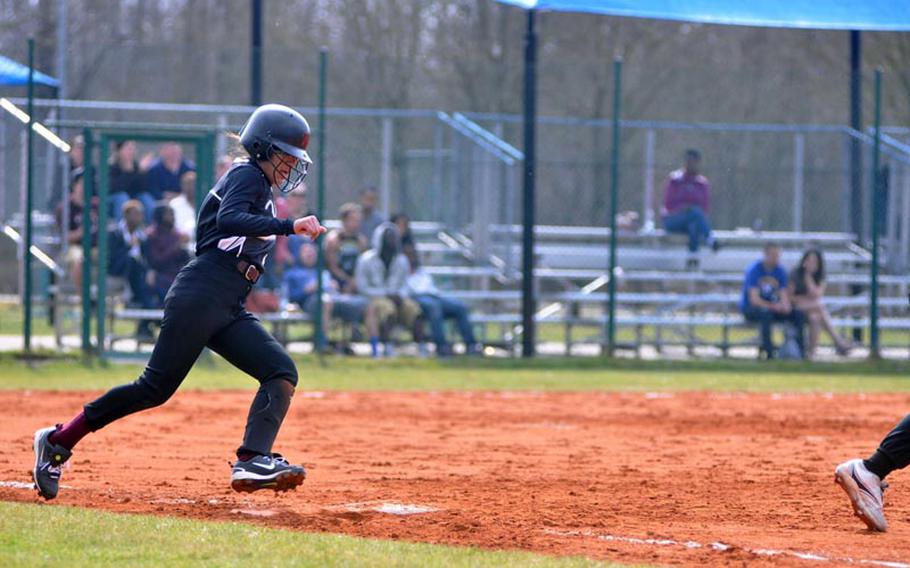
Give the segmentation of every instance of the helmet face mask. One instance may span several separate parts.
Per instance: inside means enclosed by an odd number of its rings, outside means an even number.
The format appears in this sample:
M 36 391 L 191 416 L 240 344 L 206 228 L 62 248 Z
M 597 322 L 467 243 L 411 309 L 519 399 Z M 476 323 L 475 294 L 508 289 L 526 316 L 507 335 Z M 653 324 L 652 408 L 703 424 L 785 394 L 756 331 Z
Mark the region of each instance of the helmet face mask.
M 280 150 L 276 150 L 273 154 L 273 159 L 268 160 L 272 166 L 272 177 L 274 185 L 283 193 L 289 193 L 298 188 L 305 178 L 308 172 L 309 165 L 312 163 L 305 151 L 302 159 L 291 156 Z M 280 166 L 287 166 L 287 175 L 283 174 L 279 169 Z

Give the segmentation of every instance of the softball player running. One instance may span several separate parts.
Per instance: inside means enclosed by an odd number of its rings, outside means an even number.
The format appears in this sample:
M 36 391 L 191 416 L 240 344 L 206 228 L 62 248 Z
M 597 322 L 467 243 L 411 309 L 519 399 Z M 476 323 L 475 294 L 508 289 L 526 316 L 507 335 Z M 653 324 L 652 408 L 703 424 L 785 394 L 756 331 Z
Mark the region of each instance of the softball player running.
M 238 160 L 208 193 L 198 214 L 195 259 L 182 269 L 166 295 L 159 336 L 145 370 L 136 381 L 115 388 L 88 404 L 68 423 L 38 430 L 34 436 L 35 461 L 33 475 L 38 495 L 51 500 L 58 494 L 61 466 L 71 457 L 73 448 L 84 437 L 127 415 L 163 404 L 174 394 L 205 346 L 213 350 L 261 383 L 249 410 L 245 432 L 231 474 L 231 486 L 235 491 L 250 492 L 266 488 L 282 491 L 296 488 L 307 476 L 303 466 L 293 465 L 271 450 L 292 398 L 297 381 L 296 366 L 282 347 L 243 306 L 247 295 L 262 273 L 266 257 L 274 245 L 276 235 L 300 234 L 315 239 L 326 230 L 313 215 L 290 221 L 276 218 L 272 187 L 288 193 L 300 185 L 311 162 L 306 150 L 310 135 L 309 125 L 299 113 L 282 105 L 268 104 L 255 110 L 240 133 L 239 140 L 248 156 Z

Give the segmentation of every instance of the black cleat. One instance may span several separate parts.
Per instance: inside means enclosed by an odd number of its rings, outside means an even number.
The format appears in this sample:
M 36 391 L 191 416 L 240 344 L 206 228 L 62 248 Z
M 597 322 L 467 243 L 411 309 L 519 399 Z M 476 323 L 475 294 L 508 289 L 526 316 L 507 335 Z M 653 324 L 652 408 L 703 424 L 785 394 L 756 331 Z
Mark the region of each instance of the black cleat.
M 56 427 L 49 427 L 37 430 L 34 436 L 35 465 L 33 471 L 33 477 L 38 494 L 47 500 L 53 499 L 57 496 L 61 474 L 60 466 L 72 456 L 71 451 L 61 446 L 49 442 L 49 436 L 56 431 Z
M 248 493 L 263 489 L 271 489 L 277 492 L 292 490 L 303 483 L 306 477 L 306 470 L 301 466 L 291 464 L 279 454 L 274 454 L 270 456 L 260 455 L 245 461 L 239 460 L 232 466 L 231 487 L 234 491 Z

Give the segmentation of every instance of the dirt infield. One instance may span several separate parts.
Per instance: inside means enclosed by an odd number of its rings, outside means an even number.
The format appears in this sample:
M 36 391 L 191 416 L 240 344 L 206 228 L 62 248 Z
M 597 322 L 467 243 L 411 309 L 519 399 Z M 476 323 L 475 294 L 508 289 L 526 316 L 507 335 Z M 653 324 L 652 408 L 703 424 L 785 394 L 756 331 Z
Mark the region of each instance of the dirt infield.
M 207 519 L 235 520 L 294 529 L 493 548 L 526 549 L 556 555 L 581 554 L 612 561 L 716 565 L 765 563 L 806 565 L 826 558 L 828 564 L 910 565 L 910 474 L 893 473 L 885 508 L 893 530 L 885 535 L 869 533 L 849 512 L 845 499 L 832 481 L 833 466 L 843 459 L 866 452 L 910 407 L 910 395 L 799 395 L 688 393 L 419 392 L 415 393 L 302 392 L 297 395 L 276 449 L 307 464 L 311 476 L 300 492 L 241 496 L 227 489 L 228 461 L 242 432 L 251 392 L 181 392 L 164 407 L 125 419 L 85 440 L 75 455 L 56 504 Z M 92 393 L 0 392 L 4 428 L 0 429 L 0 500 L 37 502 L 33 492 L 22 487 L 31 466 L 31 433 L 38 427 L 70 416 Z

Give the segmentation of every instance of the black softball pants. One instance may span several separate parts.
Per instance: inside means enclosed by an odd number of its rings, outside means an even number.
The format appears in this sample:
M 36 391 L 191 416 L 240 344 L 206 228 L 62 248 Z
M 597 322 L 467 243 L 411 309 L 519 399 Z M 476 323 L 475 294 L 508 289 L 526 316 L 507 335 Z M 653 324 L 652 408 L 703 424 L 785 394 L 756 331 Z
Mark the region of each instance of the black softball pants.
M 891 472 L 898 469 L 902 469 L 910 465 L 910 415 L 906 415 L 901 422 L 890 431 L 882 441 L 877 451 L 868 459 L 864 462 L 867 468 L 882 479 Z
M 87 424 L 93 432 L 127 415 L 163 404 L 174 394 L 205 347 L 209 348 L 261 383 L 251 406 L 243 441 L 238 453 L 270 454 L 279 429 L 289 407 L 297 381 L 297 373 L 294 363 L 283 348 L 244 307 L 243 303 L 252 286 L 236 268 L 237 259 L 227 253 L 213 249 L 204 253 L 192 261 L 178 274 L 165 299 L 159 337 L 145 369 L 136 381 L 114 388 L 84 407 Z

